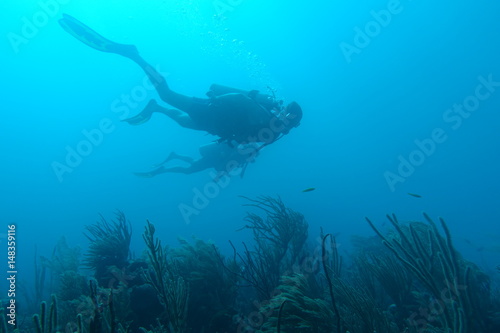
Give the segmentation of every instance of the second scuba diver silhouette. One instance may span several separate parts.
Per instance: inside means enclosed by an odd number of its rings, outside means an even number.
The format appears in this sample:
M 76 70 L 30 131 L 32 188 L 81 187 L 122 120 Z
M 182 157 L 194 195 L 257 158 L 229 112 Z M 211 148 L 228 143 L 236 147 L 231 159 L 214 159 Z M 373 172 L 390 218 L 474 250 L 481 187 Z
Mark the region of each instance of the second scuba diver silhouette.
M 150 101 L 141 113 L 131 118 L 124 120 L 133 125 L 139 125 L 150 119 L 153 112 L 161 113 L 169 117 L 185 128 L 204 131 L 220 137 L 219 144 L 224 144 L 233 149 L 240 151 L 239 144 L 257 144 L 259 150 L 265 146 L 279 139 L 293 128 L 299 126 L 302 116 L 301 107 L 294 101 L 285 106 L 273 96 L 262 94 L 255 90 L 247 91 L 214 84 L 210 88 L 207 98 L 188 97 L 171 90 L 163 76 L 152 66 L 143 59 L 134 45 L 116 43 L 105 38 L 81 22 L 69 15 L 63 13 L 63 17 L 59 22 L 66 31 L 85 44 L 99 51 L 117 54 L 129 58 L 141 67 L 154 86 L 161 100 L 174 108 L 161 107 L 154 99 Z M 167 171 L 162 169 L 146 174 L 153 175 Z M 221 151 L 225 151 L 228 147 L 219 147 Z M 215 163 L 209 167 L 217 169 Z M 226 153 L 225 157 L 234 156 Z M 209 161 L 216 161 L 212 156 Z M 252 153 L 252 160 L 256 154 Z
M 229 143 L 225 142 L 213 142 L 199 147 L 201 158 L 195 160 L 189 156 L 180 155 L 172 151 L 165 160 L 157 165 L 153 166 L 154 170 L 147 172 L 135 173 L 138 177 L 150 178 L 163 173 L 177 173 L 190 174 L 211 168 L 215 169 L 217 173 L 213 175 L 213 179 L 217 181 L 227 174 L 232 175 L 238 174 L 243 177 L 247 165 L 254 162 L 258 153 L 257 144 L 246 144 L 236 147 Z M 163 165 L 173 160 L 179 160 L 188 164 L 188 166 L 176 166 L 166 167 Z

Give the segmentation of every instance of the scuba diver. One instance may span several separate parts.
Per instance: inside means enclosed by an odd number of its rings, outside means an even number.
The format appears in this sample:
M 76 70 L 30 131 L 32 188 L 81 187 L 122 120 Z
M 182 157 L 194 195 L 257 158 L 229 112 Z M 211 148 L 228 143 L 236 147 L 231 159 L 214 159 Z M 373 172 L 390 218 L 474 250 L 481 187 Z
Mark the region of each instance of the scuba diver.
M 259 153 L 257 143 L 240 145 L 224 142 L 221 143 L 213 142 L 199 147 L 201 158 L 196 160 L 191 157 L 182 155 L 172 152 L 169 155 L 162 163 L 154 166 L 155 169 L 149 172 L 139 173 L 133 173 L 140 177 L 148 178 L 165 173 L 175 173 L 192 174 L 207 169 L 212 168 L 218 171 L 213 181 L 217 181 L 225 175 L 233 175 L 237 169 L 241 177 L 243 177 L 248 164 L 254 162 Z M 163 165 L 173 160 L 179 160 L 187 163 L 189 166 L 178 166 L 166 167 Z
M 216 85 L 211 86 L 206 98 L 189 97 L 178 93 L 171 90 L 163 76 L 140 56 L 137 48 L 133 45 L 115 43 L 105 38 L 81 22 L 67 14 L 63 14 L 63 18 L 58 21 L 66 31 L 85 44 L 99 51 L 117 54 L 129 58 L 141 67 L 152 83 L 162 101 L 172 106 L 173 108 L 162 107 L 155 100 L 151 100 L 142 112 L 136 116 L 125 120 L 130 124 L 135 125 L 141 124 L 149 120 L 154 112 L 165 114 L 183 127 L 191 129 L 204 131 L 220 137 L 220 141 L 243 143 L 252 142 L 265 142 L 260 148 L 277 140 L 299 125 L 302 117 L 302 110 L 298 103 L 292 102 L 284 108 L 283 101 L 277 101 L 275 96 L 262 94 L 255 90 L 247 91 Z

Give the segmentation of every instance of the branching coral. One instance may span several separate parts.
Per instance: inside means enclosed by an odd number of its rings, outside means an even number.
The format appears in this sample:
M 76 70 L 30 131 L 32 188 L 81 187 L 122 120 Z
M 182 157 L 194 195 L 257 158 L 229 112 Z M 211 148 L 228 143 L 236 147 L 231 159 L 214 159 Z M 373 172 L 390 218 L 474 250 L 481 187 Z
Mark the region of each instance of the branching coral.
M 338 253 L 337 246 L 335 238 L 329 234 L 322 236 L 322 262 L 323 268 L 327 282 L 328 286 L 330 299 L 332 303 L 332 307 L 336 318 L 336 329 L 338 333 L 340 333 L 342 328 L 341 323 L 341 317 L 338 308 L 333 289 L 332 279 L 329 274 L 333 272 L 334 278 L 339 279 L 342 265 L 342 260 Z M 326 242 L 328 237 L 332 238 L 331 239 L 330 250 L 331 248 L 332 255 L 328 261 Z
M 407 325 L 405 322 L 409 314 L 418 309 L 418 304 L 412 292 L 415 290 L 415 279 L 413 274 L 401 264 L 398 258 L 380 242 L 379 236 L 366 237 L 356 236 L 352 253 L 352 264 L 348 271 L 348 275 L 343 278 L 357 289 L 362 290 L 372 299 L 376 301 L 377 306 L 382 309 L 386 309 L 386 313 L 391 322 L 396 324 L 400 329 L 404 329 Z
M 96 278 L 102 284 L 108 278 L 107 273 L 108 267 L 114 266 L 121 268 L 125 266 L 129 257 L 129 249 L 131 237 L 131 227 L 124 214 L 120 211 L 116 213 L 116 219 L 111 222 L 106 221 L 102 215 L 100 221 L 95 224 L 86 227 L 88 233 L 86 236 L 90 242 L 88 253 L 85 256 L 84 262 L 87 267 L 94 269 Z
M 374 297 L 368 290 L 367 285 L 372 284 L 374 277 L 370 275 L 371 266 L 362 266 L 366 274 L 364 275 L 370 279 L 363 279 L 360 275 L 363 269 L 352 272 L 346 277 L 341 276 L 342 259 L 338 252 L 338 246 L 333 236 L 329 247 L 326 241 L 329 235 L 324 235 L 322 245 L 322 262 L 329 294 L 328 295 L 331 300 L 335 321 L 335 332 L 344 332 L 347 330 L 352 333 L 375 332 L 380 332 L 389 333 L 397 332 L 396 328 L 387 320 L 377 301 Z
M 53 251 L 51 258 L 41 257 L 44 264 L 47 267 L 55 274 L 60 274 L 64 272 L 71 271 L 78 271 L 80 263 L 80 250 L 79 246 L 71 247 L 68 245 L 65 237 L 61 237 L 57 243 Z
M 47 307 L 46 302 L 41 302 L 40 309 L 40 314 L 33 315 L 33 320 L 35 328 L 37 333 L 54 333 L 58 331 L 58 327 L 57 326 L 58 322 L 57 309 L 57 300 L 55 295 L 52 295 L 51 300 L 51 304 L 49 308 L 49 312 L 47 315 Z
M 260 311 L 263 313 L 270 313 L 269 319 L 261 328 L 260 332 L 274 332 L 279 328 L 279 332 L 333 332 L 334 324 L 334 315 L 328 303 L 321 299 L 310 298 L 311 292 L 309 288 L 308 280 L 306 276 L 298 274 L 288 276 L 284 276 L 278 289 L 280 293 L 273 297 L 268 304 L 263 307 Z
M 192 243 L 180 238 L 181 247 L 170 249 L 168 258 L 175 261 L 178 274 L 188 282 L 190 291 L 188 318 L 191 323 L 189 330 L 212 332 L 231 330 L 232 316 L 236 313 L 234 309 L 236 297 L 238 277 L 227 271 L 224 267 L 229 267 L 233 270 L 240 270 L 235 262 L 224 258 L 213 244 L 195 238 Z
M 103 219 L 86 230 L 91 244 L 84 263 L 94 270 L 98 282 L 92 280 L 89 288 L 84 285 L 84 277 L 78 273 L 78 249 L 69 248 L 64 240 L 60 241 L 51 259 L 44 259 L 44 265 L 57 275 L 58 298 L 53 297 L 51 308 L 44 301 L 29 330 L 41 333 L 57 333 L 57 321 L 67 324 L 61 327 L 67 332 L 90 333 L 107 333 L 264 332 L 406 333 L 482 333 L 497 332 L 500 325 L 498 294 L 491 293 L 490 279 L 474 265 L 464 260 L 454 248 L 450 233 L 444 221 L 439 220 L 444 233 L 438 231 L 438 226 L 425 214 L 426 222 L 400 223 L 395 216 L 388 216 L 394 229 L 384 235 L 368 220 L 379 237 L 357 238 L 358 242 L 347 265 L 343 264 L 335 238 L 321 233 L 322 245 L 310 254 L 305 244 L 308 226 L 302 214 L 287 208 L 280 198 L 258 197 L 247 201 L 246 205 L 257 210 L 246 215 L 244 229 L 252 230 L 254 246 L 243 245 L 245 251 L 238 253 L 232 243 L 233 255 L 226 258 L 215 245 L 195 238 L 192 242 L 181 239 L 178 248 L 165 247 L 155 235 L 155 226 L 148 221 L 143 236 L 147 249 L 147 259 L 133 261 L 129 260 L 130 225 L 121 212 L 112 223 Z M 44 274 L 39 274 L 38 287 L 42 290 Z M 0 332 L 8 326 L 3 317 L 0 321 Z
M 246 270 L 242 277 L 256 289 L 261 300 L 266 299 L 270 296 L 274 288 L 278 286 L 281 276 L 286 272 L 290 273 L 292 265 L 297 261 L 304 247 L 307 236 L 308 225 L 303 215 L 286 207 L 279 197 L 275 198 L 262 196 L 255 199 L 245 198 L 251 203 L 244 205 L 257 208 L 266 214 L 264 218 L 254 213 L 248 213 L 245 219 L 247 223 L 242 229 L 251 229 L 256 243 L 254 250 L 250 250 L 245 246 L 244 254 L 238 256 Z
M 425 327 L 436 327 L 446 332 L 450 331 L 457 333 L 473 332 L 480 333 L 485 332 L 486 310 L 489 306 L 489 282 L 485 275 L 477 270 L 474 266 L 462 259 L 453 246 L 451 235 L 447 226 L 443 219 L 439 220 L 445 236 L 441 236 L 436 224 L 428 215 L 424 214 L 427 224 L 412 221 L 408 226 L 400 224 L 395 215 L 387 217 L 397 232 L 391 236 L 384 236 L 368 218 L 367 221 L 373 229 L 382 239 L 384 244 L 393 252 L 403 265 L 415 275 L 423 286 L 431 293 L 433 299 L 427 300 L 431 304 L 436 303 L 439 307 L 439 311 L 434 311 L 421 321 Z
M 41 257 L 44 266 L 50 269 L 51 277 L 50 290 L 57 290 L 58 298 L 61 301 L 66 301 L 75 299 L 87 291 L 87 278 L 78 273 L 79 267 L 80 247 L 71 247 L 68 245 L 65 237 L 61 237 L 54 249 L 51 258 Z
M 186 331 L 187 316 L 189 293 L 189 287 L 186 281 L 178 275 L 175 262 L 169 261 L 167 255 L 167 249 L 161 246 L 161 241 L 154 237 L 155 230 L 154 225 L 147 221 L 147 225 L 143 237 L 148 249 L 148 255 L 152 270 L 145 271 L 144 276 L 146 282 L 152 286 L 156 291 L 160 301 L 166 311 L 168 319 L 168 323 L 171 329 L 172 333 L 180 333 Z
M 334 292 L 337 296 L 337 299 L 342 320 L 342 327 L 352 333 L 374 332 L 389 333 L 394 333 L 399 332 L 395 326 L 389 322 L 380 306 L 374 298 L 370 296 L 363 287 L 353 283 L 349 283 L 345 280 L 336 278 L 333 282 Z

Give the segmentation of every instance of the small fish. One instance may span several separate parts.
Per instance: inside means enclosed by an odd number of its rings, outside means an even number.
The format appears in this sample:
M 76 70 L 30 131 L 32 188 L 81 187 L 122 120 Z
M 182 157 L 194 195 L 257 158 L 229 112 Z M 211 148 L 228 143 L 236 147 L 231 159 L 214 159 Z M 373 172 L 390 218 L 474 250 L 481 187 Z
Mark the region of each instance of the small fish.
M 418 194 L 412 193 L 407 193 L 408 195 L 418 198 L 422 198 L 422 196 Z
M 310 192 L 315 190 L 317 188 L 311 187 L 309 188 L 305 188 L 307 189 L 302 190 L 302 192 Z

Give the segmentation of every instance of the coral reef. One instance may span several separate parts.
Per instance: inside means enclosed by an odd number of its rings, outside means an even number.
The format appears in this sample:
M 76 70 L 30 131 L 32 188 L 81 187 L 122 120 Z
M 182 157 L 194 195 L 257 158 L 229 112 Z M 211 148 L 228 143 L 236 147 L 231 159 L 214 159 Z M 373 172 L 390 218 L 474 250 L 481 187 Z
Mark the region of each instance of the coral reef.
M 304 248 L 308 233 L 308 225 L 303 215 L 286 207 L 279 197 L 275 198 L 263 196 L 256 199 L 245 198 L 250 202 L 244 206 L 254 207 L 265 213 L 265 217 L 249 212 L 245 219 L 246 224 L 242 229 L 252 230 L 255 246 L 252 251 L 244 244 L 245 249 L 243 254 L 237 254 L 242 264 L 246 269 L 240 276 L 255 288 L 260 300 L 268 299 L 279 284 L 281 277 L 288 272 L 292 271 L 292 267 L 303 254 Z
M 37 333 L 54 333 L 58 332 L 57 302 L 56 296 L 52 294 L 51 300 L 51 304 L 49 309 L 49 313 L 47 315 L 47 307 L 46 302 L 43 301 L 40 306 L 40 314 L 33 315 L 33 320 L 35 329 Z
M 177 267 L 175 261 L 169 260 L 167 256 L 168 249 L 162 247 L 160 240 L 154 238 L 155 229 L 153 224 L 147 221 L 146 229 L 143 235 L 144 240 L 148 249 L 148 258 L 152 269 L 145 271 L 144 275 L 146 282 L 154 288 L 162 305 L 165 309 L 167 317 L 167 323 L 172 333 L 181 333 L 186 331 L 187 311 L 189 292 L 189 286 L 182 277 L 177 274 Z
M 239 278 L 224 268 L 229 267 L 234 270 L 241 269 L 234 260 L 229 260 L 223 257 L 215 245 L 195 238 L 192 244 L 183 239 L 179 239 L 181 246 L 170 250 L 169 255 L 176 264 L 178 274 L 188 282 L 190 290 L 188 312 L 188 321 L 192 323 L 189 328 L 194 331 L 217 332 L 223 330 L 229 330 L 232 324 L 232 316 L 236 314 L 234 310 Z
M 409 272 L 414 274 L 432 298 L 421 292 L 418 296 L 423 305 L 436 303 L 440 310 L 435 310 L 422 322 L 424 327 L 436 328 L 457 333 L 473 332 L 478 333 L 487 331 L 487 310 L 491 307 L 489 280 L 485 274 L 479 271 L 475 265 L 463 259 L 453 246 L 450 232 L 444 220 L 440 219 L 441 226 L 444 231 L 444 238 L 440 233 L 435 223 L 428 215 L 424 214 L 427 224 L 419 222 L 413 222 L 408 225 L 402 225 L 394 215 L 387 217 L 397 232 L 385 237 L 368 218 L 367 221 L 377 234 L 382 238 L 383 242 L 394 254 Z
M 84 264 L 89 268 L 95 271 L 95 277 L 100 285 L 107 285 L 108 281 L 115 278 L 111 275 L 108 267 L 115 266 L 121 269 L 128 264 L 130 240 L 131 240 L 131 227 L 123 212 L 118 211 L 116 214 L 116 219 L 110 222 L 101 216 L 101 220 L 94 224 L 86 227 L 87 231 L 86 236 L 90 242 L 89 249 L 85 256 Z
M 278 289 L 281 291 L 268 302 L 261 310 L 264 312 L 272 313 L 267 320 L 257 332 L 273 332 L 276 330 L 283 332 L 302 332 L 306 333 L 313 332 L 333 332 L 335 325 L 334 314 L 329 303 L 325 300 L 311 297 L 312 292 L 309 286 L 308 278 L 301 274 L 294 274 L 290 276 L 284 276 Z
M 307 242 L 308 224 L 303 215 L 286 206 L 280 198 L 262 196 L 255 199 L 246 198 L 245 207 L 252 209 L 245 217 L 242 231 L 250 231 L 252 242 L 243 242 L 241 251 L 230 241 L 233 251 L 227 257 L 215 244 L 193 237 L 190 241 L 180 238 L 178 246 L 165 246 L 157 236 L 155 226 L 147 220 L 143 236 L 146 251 L 142 258 L 130 259 L 131 227 L 124 214 L 118 211 L 115 220 L 109 222 L 102 218 L 97 224 L 86 227 L 86 235 L 91 242 L 83 263 L 90 273 L 80 268 L 79 248 L 68 246 L 64 237 L 59 241 L 50 259 L 42 257 L 41 264 L 36 263 L 35 294 L 42 299 L 53 293 L 49 300 L 39 301 L 39 310 L 23 309 L 22 317 L 33 320 L 19 320 L 21 328 L 13 331 L 2 318 L 0 331 L 20 333 L 189 333 L 193 332 L 216 333 L 236 332 L 257 333 L 325 332 L 331 333 L 492 333 L 500 331 L 500 300 L 499 277 L 489 276 L 455 250 L 447 224 L 441 218 L 438 225 L 425 214 L 425 222 L 400 222 L 394 215 L 388 216 L 392 229 L 382 233 L 371 220 L 366 219 L 375 232 L 374 237 L 353 237 L 353 247 L 347 258 L 340 255 L 337 239 L 321 230 L 314 249 Z M 45 281 L 45 268 L 50 271 L 50 282 Z M 30 312 L 40 312 L 31 316 Z

